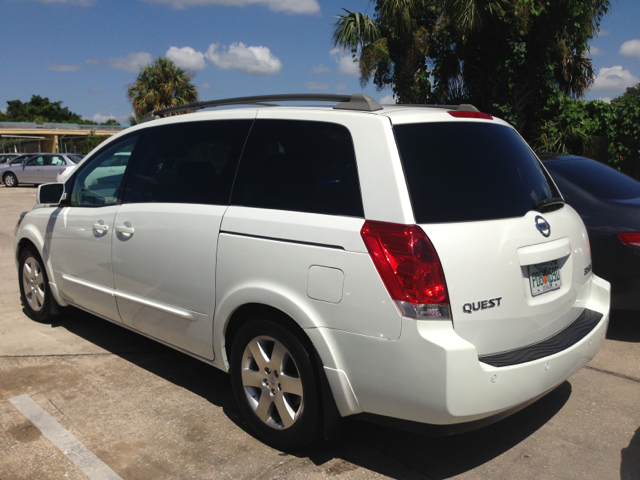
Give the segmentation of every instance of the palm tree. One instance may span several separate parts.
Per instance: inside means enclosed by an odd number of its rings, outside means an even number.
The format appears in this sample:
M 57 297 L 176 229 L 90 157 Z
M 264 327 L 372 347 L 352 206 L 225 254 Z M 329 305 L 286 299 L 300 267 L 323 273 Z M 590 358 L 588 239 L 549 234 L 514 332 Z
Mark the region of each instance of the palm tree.
M 375 14 L 373 20 L 364 14 L 347 11 L 334 24 L 333 45 L 351 49 L 354 54 L 359 50 L 360 81 L 364 87 L 372 77 L 377 88 L 393 87 L 398 103 L 444 103 L 454 101 L 472 102 L 485 111 L 508 115 L 521 133 L 531 129 L 531 124 L 549 96 L 558 90 L 575 98 L 582 97 L 594 81 L 594 72 L 588 55 L 588 40 L 597 34 L 602 17 L 609 9 L 610 0 L 565 0 L 559 3 L 543 0 L 375 0 Z
M 187 104 L 198 100 L 198 91 L 196 86 L 191 83 L 194 73 L 188 72 L 176 66 L 174 62 L 163 57 L 159 57 L 150 64 L 142 68 L 135 82 L 127 87 L 127 95 L 132 105 L 136 117 L 141 118 L 149 112 L 165 108 Z

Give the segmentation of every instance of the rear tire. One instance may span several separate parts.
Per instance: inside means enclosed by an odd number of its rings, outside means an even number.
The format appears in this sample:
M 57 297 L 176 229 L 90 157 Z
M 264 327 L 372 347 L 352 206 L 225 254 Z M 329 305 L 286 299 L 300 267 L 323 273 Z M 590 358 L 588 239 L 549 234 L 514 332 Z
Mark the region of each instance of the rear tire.
M 14 173 L 9 172 L 4 175 L 3 181 L 6 187 L 10 187 L 9 188 L 18 186 L 18 182 L 17 178 Z
M 19 280 L 21 299 L 25 313 L 33 320 L 44 323 L 51 321 L 60 314 L 60 309 L 52 295 L 49 285 L 48 277 L 42 260 L 35 248 L 29 246 L 22 251 L 19 261 Z
M 242 325 L 236 334 L 231 346 L 230 367 L 232 387 L 237 401 L 244 418 L 259 439 L 276 449 L 299 449 L 317 440 L 322 432 L 319 408 L 320 404 L 320 393 L 318 383 L 309 352 L 296 336 L 282 326 L 270 320 L 257 319 Z

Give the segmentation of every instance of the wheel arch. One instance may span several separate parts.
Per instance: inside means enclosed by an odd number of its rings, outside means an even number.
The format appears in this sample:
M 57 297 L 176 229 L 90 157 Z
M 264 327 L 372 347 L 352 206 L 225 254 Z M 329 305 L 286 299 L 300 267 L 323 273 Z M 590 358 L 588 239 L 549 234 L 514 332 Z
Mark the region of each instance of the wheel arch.
M 238 305 L 223 317 L 217 309 L 214 324 L 214 349 L 218 347 L 215 353 L 216 362 L 224 371 L 229 371 L 229 363 L 228 359 L 233 339 L 241 326 L 257 317 L 261 317 L 272 321 L 284 327 L 295 335 L 303 344 L 308 351 L 318 379 L 321 398 L 321 407 L 324 429 L 324 437 L 328 439 L 335 438 L 341 431 L 340 421 L 341 417 L 335 399 L 336 395 L 342 396 L 344 392 L 335 392 L 328 380 L 324 367 L 328 361 L 331 366 L 334 360 L 321 358 L 320 351 L 326 354 L 329 350 L 325 347 L 318 349 L 306 332 L 302 325 L 315 325 L 310 313 L 301 313 L 305 318 L 301 321 L 295 318 L 288 312 L 274 305 L 279 302 L 247 302 Z M 299 305 L 294 305 L 291 309 L 299 312 L 305 312 Z M 220 316 L 226 320 L 221 321 Z
M 49 285 L 54 299 L 59 306 L 64 307 L 68 305 L 61 296 L 58 290 L 53 273 L 53 268 L 48 253 L 45 248 L 45 240 L 40 232 L 35 226 L 27 224 L 22 226 L 19 231 L 21 238 L 17 241 L 15 255 L 16 265 L 19 269 L 19 260 L 25 248 L 32 247 L 38 252 L 43 262 L 49 281 Z

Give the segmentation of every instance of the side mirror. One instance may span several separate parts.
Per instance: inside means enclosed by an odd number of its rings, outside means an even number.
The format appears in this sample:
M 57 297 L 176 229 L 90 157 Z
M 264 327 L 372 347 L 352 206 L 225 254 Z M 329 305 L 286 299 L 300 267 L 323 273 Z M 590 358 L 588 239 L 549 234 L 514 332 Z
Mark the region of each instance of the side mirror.
M 36 198 L 36 203 L 39 205 L 58 205 L 64 198 L 65 193 L 64 190 L 64 183 L 50 183 L 48 184 L 43 184 L 39 185 Z

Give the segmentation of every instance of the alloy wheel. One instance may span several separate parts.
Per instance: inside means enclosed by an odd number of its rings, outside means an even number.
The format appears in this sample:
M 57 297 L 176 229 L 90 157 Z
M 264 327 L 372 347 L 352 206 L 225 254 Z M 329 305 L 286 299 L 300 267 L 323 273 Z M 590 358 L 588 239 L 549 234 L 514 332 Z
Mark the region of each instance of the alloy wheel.
M 302 380 L 294 360 L 287 348 L 279 341 L 269 336 L 259 336 L 251 340 L 246 347 L 242 357 L 241 377 L 247 400 L 257 417 L 268 426 L 277 429 L 286 429 L 294 425 L 302 413 L 304 404 Z
M 25 259 L 22 274 L 22 278 L 25 297 L 30 307 L 33 311 L 38 312 L 42 309 L 45 301 L 45 285 L 43 271 L 38 261 L 33 257 L 30 256 Z

